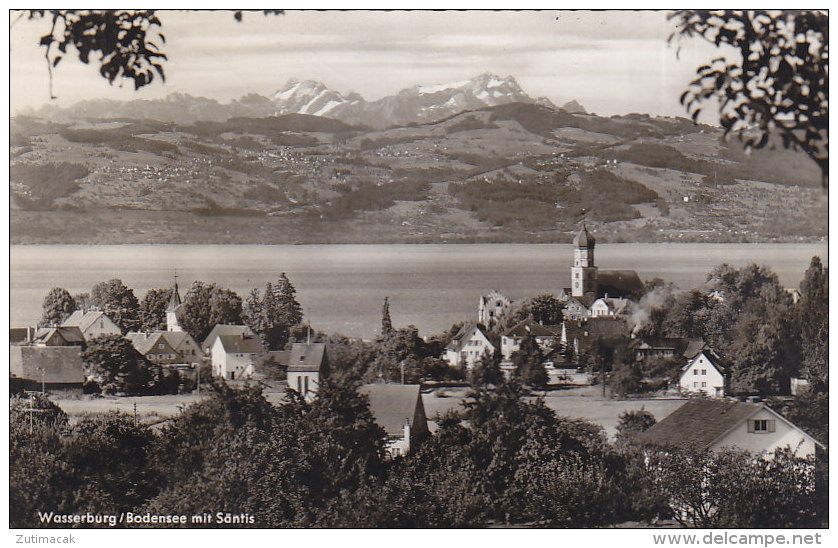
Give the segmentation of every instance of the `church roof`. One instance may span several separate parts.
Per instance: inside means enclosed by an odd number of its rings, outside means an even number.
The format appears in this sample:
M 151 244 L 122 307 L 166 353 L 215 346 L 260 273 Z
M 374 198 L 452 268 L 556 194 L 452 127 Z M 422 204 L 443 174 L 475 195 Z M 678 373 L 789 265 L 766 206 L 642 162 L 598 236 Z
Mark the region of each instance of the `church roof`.
M 600 270 L 598 274 L 597 293 L 602 296 L 608 295 L 608 297 L 627 298 L 639 297 L 643 291 L 643 283 L 635 270 Z
M 588 232 L 586 227 L 584 223 L 580 231 L 575 237 L 573 241 L 574 246 L 578 247 L 587 248 L 593 248 L 596 242 L 593 236 Z
M 177 282 L 175 282 L 173 289 L 167 309 L 167 312 L 173 312 L 177 310 L 181 306 L 182 302 L 179 294 Z

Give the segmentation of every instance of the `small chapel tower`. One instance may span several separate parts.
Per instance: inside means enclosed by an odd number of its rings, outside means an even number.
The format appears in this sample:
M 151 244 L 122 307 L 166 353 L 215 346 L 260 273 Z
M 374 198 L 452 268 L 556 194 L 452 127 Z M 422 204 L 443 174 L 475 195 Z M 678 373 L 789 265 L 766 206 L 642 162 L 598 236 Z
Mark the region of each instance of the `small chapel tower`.
M 596 294 L 598 287 L 598 269 L 595 265 L 594 260 L 594 254 L 595 240 L 592 235 L 588 232 L 586 226 L 583 221 L 583 225 L 580 231 L 573 240 L 574 250 L 574 264 L 571 270 L 572 283 L 571 288 L 571 295 L 574 297 L 581 297 L 588 293 Z
M 179 325 L 178 312 L 182 304 L 178 289 L 177 280 L 177 276 L 175 276 L 175 281 L 171 297 L 166 312 L 166 317 L 167 331 L 174 332 L 181 332 L 185 330 Z

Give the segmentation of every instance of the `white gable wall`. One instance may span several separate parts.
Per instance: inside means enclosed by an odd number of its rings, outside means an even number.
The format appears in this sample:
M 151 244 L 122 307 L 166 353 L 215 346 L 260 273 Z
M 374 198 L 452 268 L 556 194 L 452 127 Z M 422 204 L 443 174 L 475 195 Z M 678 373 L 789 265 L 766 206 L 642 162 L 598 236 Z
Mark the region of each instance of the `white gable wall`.
M 702 352 L 699 355 L 695 357 L 682 374 L 680 380 L 680 387 L 682 392 L 702 393 L 710 397 L 724 397 L 724 377 L 708 359 Z
M 748 420 L 743 422 L 726 434 L 711 447 L 715 450 L 730 447 L 734 447 L 755 453 L 772 452 L 778 448 L 787 446 L 793 450 L 798 457 L 806 457 L 815 454 L 815 443 L 813 439 L 769 409 L 763 408 Z M 764 431 L 756 430 L 749 423 L 756 421 L 767 421 L 768 428 Z
M 121 329 L 114 322 L 104 315 L 98 315 L 100 316 L 83 331 L 84 340 L 87 340 L 103 335 L 121 335 L 122 333 Z
M 214 377 L 215 376 L 230 380 L 236 380 L 250 377 L 253 373 L 253 360 L 254 354 L 250 353 L 227 353 L 221 341 L 221 338 L 217 338 L 211 349 L 211 360 Z

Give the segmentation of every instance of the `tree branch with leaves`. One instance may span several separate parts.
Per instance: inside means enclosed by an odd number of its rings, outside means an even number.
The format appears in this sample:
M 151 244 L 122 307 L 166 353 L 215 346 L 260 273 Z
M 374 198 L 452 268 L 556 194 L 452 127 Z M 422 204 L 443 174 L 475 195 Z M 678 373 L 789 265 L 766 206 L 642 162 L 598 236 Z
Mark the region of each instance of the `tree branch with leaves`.
M 824 11 L 770 10 L 677 10 L 668 17 L 676 22 L 676 29 L 669 38 L 669 42 L 697 36 L 719 47 L 728 46 L 739 56 L 721 56 L 698 68 L 696 77 L 679 99 L 696 121 L 707 100 L 716 99 L 719 105 L 720 121 L 726 135 L 736 132 L 749 148 L 766 148 L 773 133 L 779 134 L 785 148 L 804 151 L 821 169 L 824 189 L 828 184 L 828 14 Z

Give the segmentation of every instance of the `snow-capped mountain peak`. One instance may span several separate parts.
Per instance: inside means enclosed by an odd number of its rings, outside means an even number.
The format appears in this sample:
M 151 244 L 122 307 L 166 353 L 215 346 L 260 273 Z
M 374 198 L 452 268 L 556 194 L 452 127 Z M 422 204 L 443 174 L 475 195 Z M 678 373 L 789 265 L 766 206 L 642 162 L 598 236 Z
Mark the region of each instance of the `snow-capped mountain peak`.
M 515 102 L 535 103 L 520 87 L 512 76 L 501 77 L 491 73 L 485 73 L 470 79 L 439 84 L 416 85 L 402 90 L 398 93 L 372 102 L 366 102 L 358 93 L 341 94 L 316 81 L 291 79 L 279 90 L 271 96 L 278 114 L 297 113 L 333 117 L 351 124 L 363 124 L 375 127 L 416 122 L 427 122 L 437 120 L 465 110 L 482 108 Z

